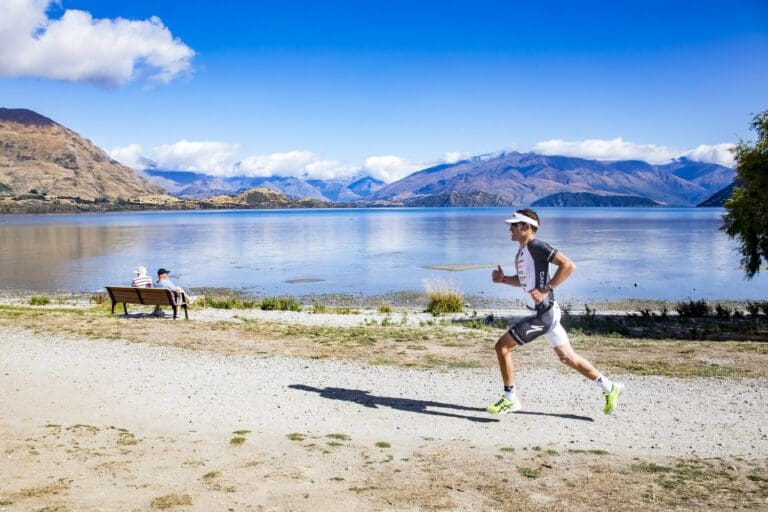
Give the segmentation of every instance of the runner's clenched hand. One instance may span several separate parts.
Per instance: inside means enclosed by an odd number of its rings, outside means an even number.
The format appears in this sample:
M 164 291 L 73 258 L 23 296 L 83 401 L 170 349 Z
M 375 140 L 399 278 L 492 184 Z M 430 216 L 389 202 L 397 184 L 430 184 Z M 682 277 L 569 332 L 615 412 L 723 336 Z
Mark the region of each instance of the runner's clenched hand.
M 505 278 L 504 272 L 501 266 L 497 264 L 497 269 L 493 270 L 492 273 L 492 281 L 495 283 L 503 283 L 504 281 L 504 276 Z

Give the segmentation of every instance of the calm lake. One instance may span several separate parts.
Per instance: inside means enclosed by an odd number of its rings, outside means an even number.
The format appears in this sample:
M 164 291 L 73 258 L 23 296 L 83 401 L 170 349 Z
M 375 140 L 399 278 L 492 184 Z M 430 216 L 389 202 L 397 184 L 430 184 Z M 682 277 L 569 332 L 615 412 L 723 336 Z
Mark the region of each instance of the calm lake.
M 425 280 L 448 280 L 465 293 L 517 298 L 519 290 L 491 283 L 490 273 L 497 263 L 512 271 L 516 244 L 511 241 L 504 219 L 513 211 L 508 208 L 435 208 L 427 209 L 355 209 L 164 212 L 19 216 L 0 215 L 0 289 L 95 291 L 106 285 L 129 285 L 134 267 L 144 264 L 152 276 L 159 266 L 168 268 L 175 283 L 185 288 L 225 287 L 266 295 L 325 293 L 379 294 L 390 291 L 423 290 Z M 718 230 L 723 209 L 539 208 L 542 224 L 538 237 L 566 253 L 578 265 L 575 274 L 557 293 L 561 299 L 596 300 L 635 298 L 679 300 L 690 298 L 729 299 L 768 299 L 768 270 L 751 281 L 744 280 L 736 244 Z

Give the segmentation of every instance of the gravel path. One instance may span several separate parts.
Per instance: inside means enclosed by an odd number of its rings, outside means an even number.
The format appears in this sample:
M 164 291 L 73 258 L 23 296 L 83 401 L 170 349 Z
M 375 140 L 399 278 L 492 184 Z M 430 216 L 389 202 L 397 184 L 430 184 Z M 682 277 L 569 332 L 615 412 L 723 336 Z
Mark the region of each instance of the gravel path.
M 191 431 L 218 435 L 244 427 L 265 438 L 298 432 L 320 436 L 335 432 L 375 441 L 404 442 L 430 437 L 439 440 L 463 439 L 479 445 L 554 446 L 578 449 L 599 449 L 622 454 L 687 455 L 712 456 L 733 455 L 757 457 L 768 455 L 768 381 L 747 379 L 684 379 L 626 376 L 627 390 L 616 414 L 608 417 L 601 412 L 601 398 L 595 385 L 568 371 L 529 369 L 519 373 L 517 383 L 524 407 L 522 412 L 493 418 L 482 409 L 498 396 L 499 378 L 496 370 L 426 371 L 329 361 L 227 356 L 109 340 L 97 341 L 34 333 L 23 329 L 6 329 L 0 342 L 0 424 L 13 430 L 47 423 L 117 425 L 135 431 L 162 435 Z

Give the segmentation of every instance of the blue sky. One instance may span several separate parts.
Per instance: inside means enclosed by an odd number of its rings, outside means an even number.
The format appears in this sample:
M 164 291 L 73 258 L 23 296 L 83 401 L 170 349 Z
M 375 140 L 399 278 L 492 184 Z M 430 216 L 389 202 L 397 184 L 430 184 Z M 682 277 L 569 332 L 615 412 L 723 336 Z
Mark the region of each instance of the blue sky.
M 747 128 L 752 114 L 768 107 L 768 3 L 763 1 L 701 2 L 414 2 L 325 2 L 85 1 L 9 0 L 0 7 L 0 106 L 31 108 L 79 132 L 131 166 L 154 165 L 222 174 L 345 176 L 366 172 L 389 181 L 436 162 L 503 150 L 536 151 L 607 159 L 640 158 L 658 162 L 682 155 L 704 160 L 727 161 L 727 145 L 751 136 Z

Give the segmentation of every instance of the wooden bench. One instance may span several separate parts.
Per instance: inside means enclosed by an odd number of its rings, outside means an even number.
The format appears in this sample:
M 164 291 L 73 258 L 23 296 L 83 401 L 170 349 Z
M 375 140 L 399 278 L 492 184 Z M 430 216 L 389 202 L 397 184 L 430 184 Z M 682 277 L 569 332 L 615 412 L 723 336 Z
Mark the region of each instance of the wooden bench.
M 111 311 L 113 315 L 115 307 L 118 303 L 123 303 L 125 314 L 128 315 L 127 304 L 155 305 L 156 306 L 169 306 L 173 308 L 173 319 L 177 318 L 179 308 L 184 308 L 185 319 L 188 319 L 187 303 L 183 294 L 180 298 L 180 302 L 178 304 L 174 297 L 175 293 L 166 288 L 143 288 L 123 287 L 107 286 L 106 289 L 110 297 L 112 304 Z

